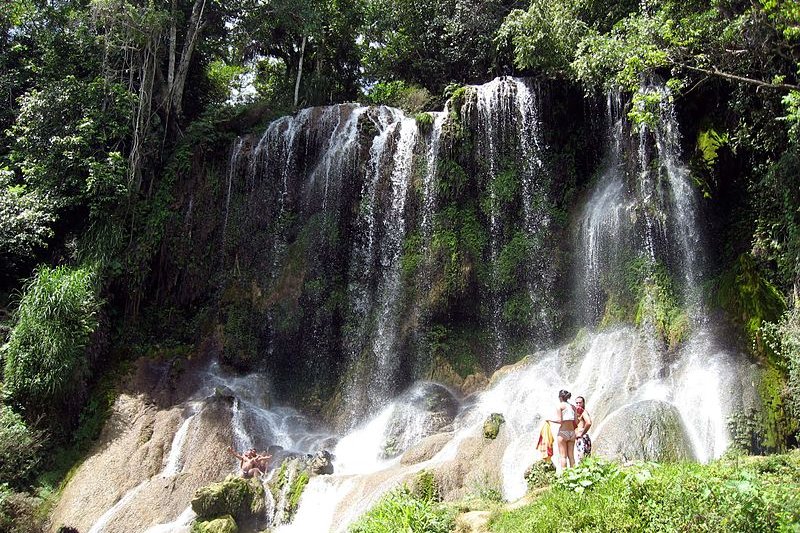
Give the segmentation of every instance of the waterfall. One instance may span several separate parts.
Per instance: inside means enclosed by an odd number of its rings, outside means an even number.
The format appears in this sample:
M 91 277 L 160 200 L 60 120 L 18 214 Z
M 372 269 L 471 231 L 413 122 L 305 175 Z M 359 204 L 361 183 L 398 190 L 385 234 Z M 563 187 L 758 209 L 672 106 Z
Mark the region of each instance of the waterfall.
M 499 78 L 489 83 L 474 87 L 476 98 L 467 102 L 462 113 L 468 116 L 473 112 L 477 115 L 476 140 L 480 161 L 485 165 L 483 181 L 488 193 L 488 212 L 490 234 L 489 253 L 495 285 L 500 278 L 499 265 L 503 247 L 513 241 L 514 230 L 520 229 L 524 237 L 529 259 L 525 268 L 525 282 L 527 289 L 527 304 L 532 311 L 531 326 L 533 337 L 544 343 L 552 340 L 552 321 L 546 310 L 553 304 L 551 291 L 552 277 L 547 272 L 543 241 L 547 233 L 550 221 L 547 207 L 548 179 L 541 157 L 543 146 L 539 129 L 539 106 L 536 96 L 525 80 L 514 78 Z M 495 341 L 494 363 L 496 367 L 509 359 L 507 334 L 503 325 L 506 296 L 498 285 L 491 288 L 490 319 Z M 523 219 L 517 228 L 503 215 L 508 209 L 507 204 L 518 200 L 522 206 Z M 519 180 L 520 189 L 514 198 L 508 198 L 508 180 Z
M 570 227 L 552 214 L 554 185 L 542 95 L 533 83 L 516 78 L 501 78 L 484 85 L 467 87 L 460 116 L 449 105 L 424 126 L 398 109 L 345 104 L 307 109 L 272 122 L 260 136 L 240 137 L 232 144 L 224 186 L 224 215 L 212 239 L 236 254 L 236 278 L 226 296 L 246 307 L 265 353 L 256 353 L 261 371 L 237 375 L 215 361 L 200 372 L 198 391 L 186 402 L 160 473 L 129 490 L 99 518 L 90 531 L 99 533 L 153 481 L 180 482 L 197 422 L 209 397 L 225 408 L 226 439 L 232 435 L 236 447 L 271 451 L 274 463 L 326 450 L 333 452 L 334 474 L 311 477 L 292 524 L 271 523 L 279 531 L 341 531 L 381 496 L 422 469 L 445 471 L 475 447 L 489 447 L 504 498 L 515 499 L 525 494 L 524 469 L 540 457 L 533 449 L 539 429 L 553 411 L 560 388 L 584 396 L 595 424 L 591 431 L 599 454 L 626 458 L 710 460 L 721 455 L 729 443 L 725 419 L 755 393 L 745 358 L 727 348 L 713 321 L 705 319 L 699 288 L 705 269 L 700 204 L 681 154 L 677 123 L 666 90 L 652 85 L 642 89 L 661 95 L 658 124 L 631 133 L 620 95 L 608 95 L 604 158 Z M 528 357 L 497 372 L 483 391 L 473 392 L 460 375 L 447 386 L 430 381 L 429 354 L 419 338 L 453 317 L 430 317 L 460 309 L 433 310 L 428 301 L 438 265 L 433 252 L 457 255 L 459 250 L 434 250 L 445 199 L 438 170 L 443 162 L 460 166 L 475 198 L 474 218 L 482 233 L 473 262 L 487 263 L 457 304 L 477 309 L 468 326 L 491 338 L 483 370 L 496 370 L 512 358 L 522 337 Z M 658 337 L 653 324 L 616 314 L 614 307 L 641 303 L 612 301 L 629 295 L 631 265 L 646 264 L 644 284 L 657 272 L 678 281 L 677 304 L 693 318 L 686 337 L 671 347 Z M 556 345 L 551 313 L 558 297 L 576 316 L 573 340 Z M 553 256 L 556 246 L 574 251 L 573 286 L 559 295 Z M 487 445 L 481 425 L 491 413 L 502 413 L 506 420 L 499 440 Z M 183 530 L 194 514 L 177 508 L 168 516 L 175 521 L 151 527 L 151 533 Z M 501 262 L 524 250 L 513 289 L 502 284 Z M 329 418 L 324 423 L 287 404 L 300 398 Z M 509 304 L 523 302 L 526 323 L 512 325 L 507 315 Z M 407 457 L 432 438 L 440 447 L 414 462 Z M 409 242 L 421 256 L 418 269 L 403 269 Z M 185 218 L 187 227 L 201 204 L 192 194 Z M 328 372 L 336 383 L 328 389 L 315 387 Z M 305 387 L 286 399 L 286 383 Z M 466 155 L 451 146 L 454 140 L 468 147 Z M 231 327 L 225 342 L 242 333 Z M 484 265 L 467 264 L 471 273 Z M 454 470 L 480 466 L 460 464 Z
M 609 278 L 622 278 L 632 258 L 643 258 L 650 263 L 664 265 L 666 275 L 679 282 L 678 301 L 693 319 L 683 344 L 669 357 L 656 337 L 653 323 L 646 323 L 642 352 L 632 356 L 628 373 L 622 374 L 607 360 L 593 368 L 594 379 L 611 392 L 616 387 L 640 391 L 640 397 L 626 400 L 619 408 L 630 406 L 632 401 L 656 400 L 671 405 L 678 411 L 691 445 L 693 457 L 704 462 L 722 454 L 729 442 L 725 421 L 735 407 L 736 401 L 720 401 L 731 387 L 740 387 L 741 357 L 720 348 L 714 329 L 702 317 L 699 281 L 702 275 L 702 240 L 698 227 L 698 206 L 688 169 L 681 161 L 677 125 L 668 92 L 662 88 L 647 85 L 642 90 L 660 95 L 659 120 L 655 127 L 641 126 L 637 143 L 633 143 L 638 168 L 626 171 L 624 151 L 627 125 L 620 115 L 619 97 L 609 96 L 608 153 L 605 168 L 591 194 L 581 217 L 579 244 L 583 260 L 580 302 L 587 302 L 589 325 L 596 325 L 610 301 L 608 291 L 616 291 Z M 588 403 L 608 403 L 607 399 L 594 393 Z M 605 412 L 599 420 L 613 418 L 613 412 Z M 581 376 L 578 381 L 588 383 L 589 376 Z M 602 423 L 595 429 L 602 435 Z M 649 292 L 643 298 L 654 298 Z

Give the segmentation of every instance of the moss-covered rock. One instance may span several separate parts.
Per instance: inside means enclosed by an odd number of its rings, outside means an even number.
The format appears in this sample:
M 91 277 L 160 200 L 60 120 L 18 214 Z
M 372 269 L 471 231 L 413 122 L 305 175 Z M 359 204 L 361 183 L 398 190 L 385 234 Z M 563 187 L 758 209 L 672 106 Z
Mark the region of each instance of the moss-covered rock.
M 291 522 L 297 510 L 301 496 L 311 477 L 312 459 L 297 457 L 293 457 L 283 461 L 268 483 L 270 491 L 275 501 L 274 515 L 270 521 L 274 526 Z
M 265 493 L 263 488 L 259 482 L 253 479 L 247 480 L 231 474 L 224 481 L 206 486 L 197 490 L 191 503 L 192 508 L 199 518 L 206 520 L 231 515 L 238 522 L 255 520 L 265 511 L 264 499 Z
M 665 462 L 695 459 L 692 446 L 682 422 L 681 416 L 676 407 L 668 403 L 654 400 L 647 400 L 624 406 L 608 418 L 604 423 L 600 432 L 594 440 L 594 453 L 599 456 L 625 461 L 639 460 Z
M 226 515 L 222 517 L 210 520 L 202 520 L 194 522 L 192 526 L 191 533 L 238 533 L 238 527 L 233 517 L 229 515 Z
M 499 432 L 500 428 L 505 422 L 504 416 L 499 413 L 492 413 L 487 419 L 484 423 L 483 428 L 483 433 L 485 438 L 493 440 L 496 438 Z

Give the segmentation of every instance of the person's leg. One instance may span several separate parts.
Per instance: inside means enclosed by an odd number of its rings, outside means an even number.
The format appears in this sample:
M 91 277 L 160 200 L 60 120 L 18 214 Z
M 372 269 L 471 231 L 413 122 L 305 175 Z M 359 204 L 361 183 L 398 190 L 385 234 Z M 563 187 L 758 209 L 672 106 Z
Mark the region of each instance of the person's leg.
M 575 448 L 575 439 L 568 441 L 566 441 L 566 445 L 568 456 L 570 466 L 573 467 L 576 465 L 575 460 L 574 448 Z
M 557 438 L 559 454 L 560 463 L 562 472 L 566 468 L 567 464 L 568 454 L 568 442 L 560 435 L 558 435 Z

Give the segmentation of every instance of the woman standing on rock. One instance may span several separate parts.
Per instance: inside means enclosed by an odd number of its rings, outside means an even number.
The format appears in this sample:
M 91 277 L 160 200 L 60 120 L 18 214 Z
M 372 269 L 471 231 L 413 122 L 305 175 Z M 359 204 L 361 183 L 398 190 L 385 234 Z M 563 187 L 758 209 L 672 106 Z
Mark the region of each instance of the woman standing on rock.
M 559 404 L 556 411 L 556 418 L 547 421 L 554 423 L 559 424 L 559 429 L 556 437 L 558 445 L 560 459 L 561 471 L 568 467 L 567 462 L 569 459 L 569 466 L 575 466 L 574 450 L 576 435 L 576 415 L 574 406 L 567 401 L 571 396 L 571 392 L 564 390 L 558 392 Z

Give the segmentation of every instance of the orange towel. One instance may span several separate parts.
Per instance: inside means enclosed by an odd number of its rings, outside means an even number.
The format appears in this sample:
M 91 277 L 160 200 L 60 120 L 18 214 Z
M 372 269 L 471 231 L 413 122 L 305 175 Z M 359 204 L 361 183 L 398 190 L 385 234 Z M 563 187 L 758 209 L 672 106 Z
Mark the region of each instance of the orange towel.
M 554 438 L 549 423 L 545 421 L 540 433 L 536 448 L 542 453 L 543 457 L 549 458 L 553 456 L 553 448 Z

